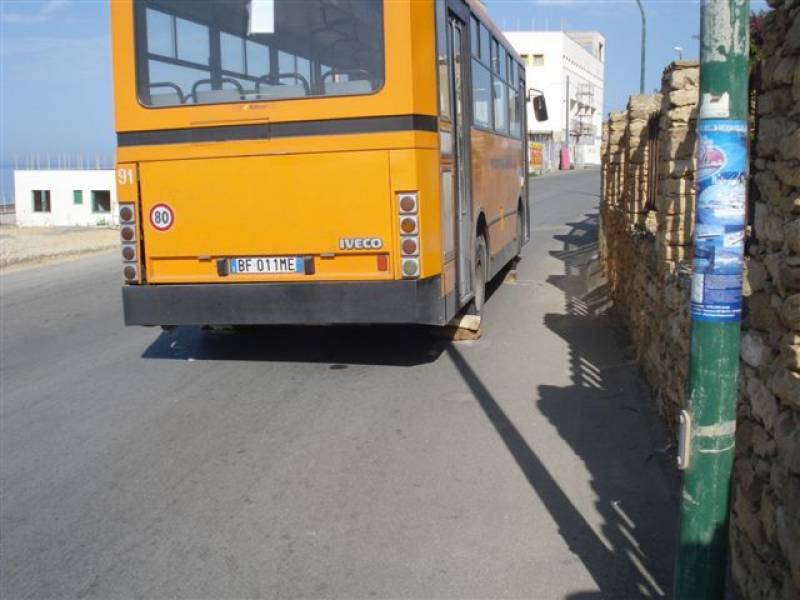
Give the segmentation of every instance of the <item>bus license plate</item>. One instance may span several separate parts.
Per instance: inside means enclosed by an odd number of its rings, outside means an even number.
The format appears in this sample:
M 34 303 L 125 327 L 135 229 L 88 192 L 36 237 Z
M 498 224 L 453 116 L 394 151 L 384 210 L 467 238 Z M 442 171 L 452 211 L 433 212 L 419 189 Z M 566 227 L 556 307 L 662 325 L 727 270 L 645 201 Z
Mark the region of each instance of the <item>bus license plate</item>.
M 287 273 L 303 273 L 303 257 L 287 257 L 259 257 L 233 258 L 229 259 L 229 270 L 231 274 L 264 274 Z

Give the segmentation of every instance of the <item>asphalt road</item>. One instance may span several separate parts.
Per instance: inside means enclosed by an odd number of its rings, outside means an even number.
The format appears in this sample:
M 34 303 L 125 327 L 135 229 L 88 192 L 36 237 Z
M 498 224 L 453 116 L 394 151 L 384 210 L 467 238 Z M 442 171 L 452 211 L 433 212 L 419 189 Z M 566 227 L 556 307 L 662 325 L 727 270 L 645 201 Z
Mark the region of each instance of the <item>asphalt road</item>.
M 398 328 L 272 328 L 245 334 L 207 334 L 184 327 L 167 334 L 153 328 L 124 328 L 121 319 L 117 253 L 0 276 L 0 478 L 0 597 L 5 598 L 611 598 L 656 597 L 669 593 L 675 519 L 675 480 L 666 466 L 665 437 L 641 379 L 606 308 L 603 287 L 593 278 L 599 177 L 596 171 L 551 176 L 534 180 L 534 230 L 515 282 L 499 285 L 489 299 L 482 340 L 450 344 L 422 330 Z

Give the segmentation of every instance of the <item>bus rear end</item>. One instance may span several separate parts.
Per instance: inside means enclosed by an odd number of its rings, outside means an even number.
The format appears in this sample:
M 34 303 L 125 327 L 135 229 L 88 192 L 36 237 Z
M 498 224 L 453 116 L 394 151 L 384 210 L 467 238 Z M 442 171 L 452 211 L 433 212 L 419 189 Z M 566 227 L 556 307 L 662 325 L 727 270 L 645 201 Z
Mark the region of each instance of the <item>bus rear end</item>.
M 118 154 L 117 178 L 120 208 L 126 324 L 134 325 L 327 323 L 445 323 L 453 311 L 447 290 L 453 286 L 442 270 L 442 210 L 439 200 L 439 164 L 432 4 L 427 2 L 356 0 L 254 0 L 187 2 L 176 0 L 132 0 L 112 3 Z

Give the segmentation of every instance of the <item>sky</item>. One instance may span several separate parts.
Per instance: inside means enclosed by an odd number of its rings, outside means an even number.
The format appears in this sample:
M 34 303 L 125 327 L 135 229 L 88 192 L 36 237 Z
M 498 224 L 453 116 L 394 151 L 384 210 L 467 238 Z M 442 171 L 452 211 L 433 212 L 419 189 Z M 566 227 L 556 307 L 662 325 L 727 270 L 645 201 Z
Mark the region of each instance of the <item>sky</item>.
M 109 29 L 109 0 L 1 0 L 0 5 L 0 166 L 7 168 L 32 153 L 57 155 L 62 153 L 111 156 L 114 149 L 114 136 Z M 630 94 L 639 93 L 640 15 L 634 0 L 486 0 L 487 8 L 500 29 L 598 30 L 606 36 L 605 112 L 623 108 Z M 658 87 L 663 67 L 677 56 L 673 46 L 683 46 L 685 58 L 698 58 L 698 41 L 691 37 L 699 33 L 700 0 L 642 0 L 648 20 L 647 40 L 646 93 Z M 752 10 L 766 9 L 765 0 L 751 0 Z

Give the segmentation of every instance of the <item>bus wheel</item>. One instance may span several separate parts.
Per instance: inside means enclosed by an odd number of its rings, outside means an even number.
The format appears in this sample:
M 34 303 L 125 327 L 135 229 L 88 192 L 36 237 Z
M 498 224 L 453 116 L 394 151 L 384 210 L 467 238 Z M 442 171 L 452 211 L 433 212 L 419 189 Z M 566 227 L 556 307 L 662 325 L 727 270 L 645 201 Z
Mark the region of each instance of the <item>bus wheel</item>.
M 518 250 L 515 258 L 521 258 L 522 251 L 523 245 L 523 212 L 520 210 L 518 210 L 517 215 L 517 223 L 516 228 L 517 244 Z
M 481 316 L 485 300 L 488 268 L 488 254 L 485 239 L 483 235 L 479 235 L 476 241 L 476 245 L 474 264 L 474 276 L 473 280 L 474 286 L 474 296 L 470 306 L 469 314 Z

